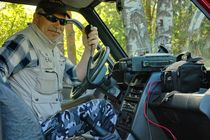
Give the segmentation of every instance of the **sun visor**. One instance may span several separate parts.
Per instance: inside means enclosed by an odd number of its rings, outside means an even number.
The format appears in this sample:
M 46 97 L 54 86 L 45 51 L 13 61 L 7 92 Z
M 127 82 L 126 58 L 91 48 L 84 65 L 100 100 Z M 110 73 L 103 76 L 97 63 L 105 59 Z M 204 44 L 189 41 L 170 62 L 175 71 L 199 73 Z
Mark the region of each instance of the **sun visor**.
M 61 0 L 62 2 L 66 4 L 69 8 L 70 10 L 75 9 L 79 9 L 84 8 L 88 6 L 95 1 L 98 1 L 96 0 Z M 33 5 L 37 5 L 37 3 L 41 0 L 2 0 L 0 1 L 7 2 L 22 4 Z
M 210 1 L 208 0 L 192 0 L 193 3 L 203 12 L 206 17 L 210 20 Z

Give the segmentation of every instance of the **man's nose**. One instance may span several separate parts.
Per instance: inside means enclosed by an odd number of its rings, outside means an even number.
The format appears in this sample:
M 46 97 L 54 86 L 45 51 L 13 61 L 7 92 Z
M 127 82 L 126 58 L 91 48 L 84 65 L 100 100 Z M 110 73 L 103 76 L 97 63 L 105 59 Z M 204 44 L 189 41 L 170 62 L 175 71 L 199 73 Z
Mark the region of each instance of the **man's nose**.
M 57 26 L 60 26 L 60 21 L 58 20 L 55 22 L 53 23 Z

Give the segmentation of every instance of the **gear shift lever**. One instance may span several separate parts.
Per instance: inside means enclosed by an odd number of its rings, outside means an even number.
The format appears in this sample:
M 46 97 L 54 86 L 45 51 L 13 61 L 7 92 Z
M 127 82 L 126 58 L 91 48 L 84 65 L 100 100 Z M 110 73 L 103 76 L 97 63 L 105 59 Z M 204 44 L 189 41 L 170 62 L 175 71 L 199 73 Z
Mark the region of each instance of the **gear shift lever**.
M 80 119 L 86 123 L 87 123 L 90 128 L 96 133 L 96 135 L 100 137 L 99 140 L 121 140 L 121 139 L 118 134 L 114 133 L 110 133 L 103 129 L 102 127 L 98 126 L 96 125 L 98 124 L 95 124 L 88 114 L 84 112 L 82 112 L 80 116 Z
M 95 125 L 93 121 L 87 113 L 83 112 L 82 114 L 81 112 L 80 118 L 81 120 L 87 123 L 90 128 L 91 126 L 92 131 L 93 129 L 99 137 L 104 137 L 109 134 L 108 133 L 108 132 L 102 128 L 96 125 L 96 123 Z

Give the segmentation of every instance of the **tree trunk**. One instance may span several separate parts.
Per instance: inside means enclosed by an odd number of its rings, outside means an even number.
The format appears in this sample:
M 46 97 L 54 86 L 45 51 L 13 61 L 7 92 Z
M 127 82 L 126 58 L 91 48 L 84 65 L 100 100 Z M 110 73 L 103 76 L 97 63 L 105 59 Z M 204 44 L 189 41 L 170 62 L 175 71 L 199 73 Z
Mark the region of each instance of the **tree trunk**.
M 172 46 L 172 41 L 171 43 L 172 35 L 172 26 L 173 22 L 172 21 L 173 17 L 173 13 L 172 0 L 158 0 L 157 9 L 156 27 L 156 32 L 154 45 L 155 49 L 158 49 L 159 46 L 163 46 L 170 52 L 171 52 Z
M 209 54 L 210 50 L 210 31 L 208 31 L 207 38 L 206 37 L 206 42 L 203 49 L 205 53 L 204 54 L 205 56 L 203 57 L 210 58 Z
M 151 52 L 151 46 L 150 46 L 148 34 L 146 25 L 146 21 L 144 11 L 142 4 L 140 0 L 122 0 L 122 8 L 123 6 L 122 13 L 122 18 L 124 23 L 125 29 L 126 38 L 127 44 L 127 51 L 129 56 L 137 56 L 142 55 L 146 53 Z
M 199 9 L 197 9 L 194 14 L 189 27 L 188 32 L 191 33 L 196 30 L 200 28 L 202 22 L 205 16 L 204 15 Z
M 146 0 L 146 7 L 144 8 L 146 8 L 145 12 L 147 13 L 145 13 L 147 16 L 148 22 L 151 23 L 152 21 L 152 17 L 151 13 L 152 15 L 151 6 L 151 0 Z
M 67 46 L 68 57 L 74 65 L 75 63 L 76 65 L 76 53 L 75 38 L 75 33 L 73 29 L 73 24 L 67 24 L 65 27 L 66 34 Z M 70 17 L 71 16 L 71 12 L 69 12 Z
M 196 35 L 198 39 L 200 36 L 199 30 L 202 22 L 205 17 L 203 13 L 198 9 L 197 9 L 194 14 L 190 23 L 188 30 L 188 37 L 186 41 L 186 46 L 187 46 L 189 50 L 194 49 L 195 45 L 194 47 L 192 43 L 191 45 L 191 42 L 193 38 L 193 36 L 195 37 Z

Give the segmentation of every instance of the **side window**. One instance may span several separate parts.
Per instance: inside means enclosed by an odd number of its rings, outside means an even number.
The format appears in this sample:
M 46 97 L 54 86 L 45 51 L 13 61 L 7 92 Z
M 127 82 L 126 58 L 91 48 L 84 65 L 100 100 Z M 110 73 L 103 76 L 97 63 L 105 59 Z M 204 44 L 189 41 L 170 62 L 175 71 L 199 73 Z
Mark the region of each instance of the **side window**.
M 111 3 L 105 2 L 107 3 L 101 2 L 95 9 L 96 11 L 102 19 L 111 32 L 115 38 L 120 44 L 125 51 L 126 51 L 126 46 L 124 30 L 123 23 L 121 19 L 120 15 L 116 9 L 116 3 Z
M 200 56 L 204 58 L 206 64 L 209 68 L 210 64 L 209 58 L 210 60 L 210 26 L 209 21 L 200 10 L 189 1 L 182 1 L 182 4 L 177 4 L 176 5 L 177 1 L 173 1 L 174 4 L 173 9 L 173 18 L 172 35 L 171 33 L 172 41 L 171 39 L 172 47 L 172 51 L 174 55 L 178 54 L 183 51 L 189 51 L 195 56 Z M 126 52 L 126 42 L 124 30 L 123 23 L 119 14 L 116 9 L 116 3 L 105 3 L 101 2 L 95 9 L 105 23 L 108 27 L 114 36 L 121 45 Z M 147 26 L 150 37 L 150 45 L 154 47 L 154 43 L 156 28 L 156 18 L 154 15 L 156 15 L 156 10 L 155 6 L 149 8 L 154 8 L 152 20 L 152 22 L 147 22 Z M 146 12 L 146 17 L 149 17 L 148 13 Z M 145 5 L 145 2 L 142 3 Z
M 72 26 L 72 30 L 71 28 L 67 29 L 66 27 L 66 33 L 65 31 L 66 35 L 67 43 L 69 42 L 70 43 L 66 45 L 68 49 L 72 47 L 73 45 L 75 48 L 75 52 L 73 51 L 68 51 L 69 54 L 70 52 L 70 55 L 67 56 L 71 59 L 71 55 L 72 52 L 75 53 L 76 57 L 76 63 L 78 63 L 83 53 L 84 47 L 82 41 L 82 32 L 79 27 L 74 24 L 70 24 L 69 26 Z M 89 24 L 86 20 L 81 14 L 76 12 L 72 12 L 72 19 L 74 19 L 78 21 L 82 24 L 83 27 L 85 27 Z M 99 38 L 99 44 L 101 47 L 105 47 L 104 46 L 101 40 Z M 68 38 L 68 36 L 72 36 L 72 38 Z
M 82 34 L 81 27 L 79 27 L 75 25 L 80 25 L 80 24 L 74 24 L 72 23 L 65 26 L 64 37 L 64 48 L 65 56 L 69 58 L 74 64 L 78 63 L 82 55 L 84 48 L 82 41 Z M 87 25 L 87 21 L 85 20 L 81 14 L 74 12 L 69 12 L 69 13 L 71 16 L 71 18 L 76 20 L 76 21 L 81 23 L 81 25 L 81 26 L 83 26 Z

